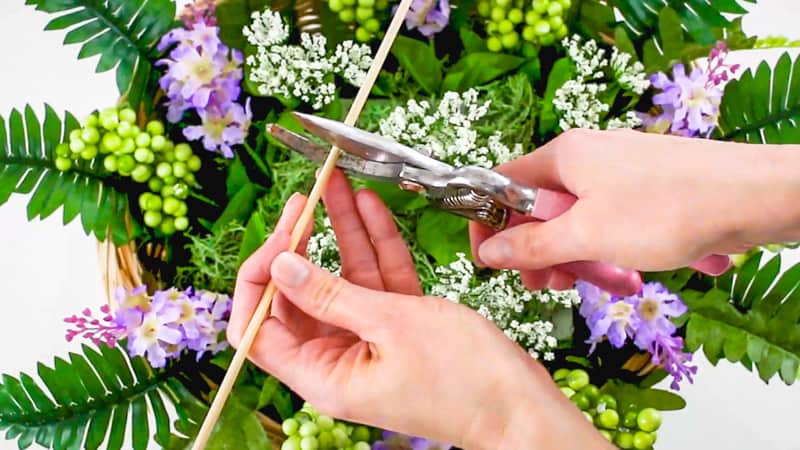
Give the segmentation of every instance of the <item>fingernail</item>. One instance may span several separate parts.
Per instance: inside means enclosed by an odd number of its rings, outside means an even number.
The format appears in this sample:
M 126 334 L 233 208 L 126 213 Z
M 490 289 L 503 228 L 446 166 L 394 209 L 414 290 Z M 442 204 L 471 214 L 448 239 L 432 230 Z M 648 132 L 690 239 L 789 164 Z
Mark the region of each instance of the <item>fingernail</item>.
M 276 281 L 288 287 L 297 287 L 305 283 L 309 276 L 310 272 L 305 262 L 298 256 L 289 252 L 284 252 L 277 256 L 273 263 L 271 272 Z
M 504 239 L 491 239 L 482 244 L 479 248 L 479 257 L 482 262 L 491 266 L 501 265 L 510 259 L 513 255 L 511 245 Z
M 322 168 L 320 167 L 315 170 L 315 178 L 318 178 Z

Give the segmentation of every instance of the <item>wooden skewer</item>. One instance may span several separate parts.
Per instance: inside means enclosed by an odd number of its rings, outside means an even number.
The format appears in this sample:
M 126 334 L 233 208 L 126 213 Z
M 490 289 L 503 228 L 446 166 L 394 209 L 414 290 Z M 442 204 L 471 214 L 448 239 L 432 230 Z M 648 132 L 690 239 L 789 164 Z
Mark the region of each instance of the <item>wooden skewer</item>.
M 274 283 L 270 281 L 247 327 L 241 342 L 233 358 L 194 442 L 191 450 L 204 450 L 211 434 L 253 343 L 261 325 L 269 313 L 272 301 L 277 289 Z M 373 87 L 410 8 L 412 0 L 402 0 L 399 5 L 380 45 L 344 121 L 348 125 L 355 125 Z M 291 234 L 289 251 L 296 250 L 304 232 L 313 219 L 314 211 L 334 169 L 341 152 L 337 147 L 333 147 L 321 169 L 303 210 Z

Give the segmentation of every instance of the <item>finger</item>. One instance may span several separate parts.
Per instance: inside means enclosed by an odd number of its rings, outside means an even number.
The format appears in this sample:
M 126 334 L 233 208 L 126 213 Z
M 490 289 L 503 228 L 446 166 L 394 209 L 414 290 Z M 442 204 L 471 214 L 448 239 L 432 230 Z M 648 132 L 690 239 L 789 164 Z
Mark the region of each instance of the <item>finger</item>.
M 545 288 L 549 282 L 552 270 L 550 269 L 541 269 L 543 270 L 523 271 L 520 273 L 523 284 L 528 290 L 540 290 Z
M 471 221 L 469 224 L 469 228 L 470 242 L 473 259 L 476 265 L 480 267 L 485 267 L 485 265 L 480 259 L 478 250 L 482 243 L 496 233 L 496 231 L 480 223 Z
M 307 256 L 307 251 L 308 243 L 312 234 L 314 230 L 314 222 L 315 221 L 311 220 L 302 237 L 296 249 L 296 253 L 303 256 Z
M 495 171 L 505 175 L 518 183 L 529 186 L 564 191 L 564 184 L 560 177 L 556 159 L 558 148 L 564 145 L 564 141 L 557 138 L 544 146 L 537 149 L 533 152 L 509 162 L 496 167 Z
M 396 319 L 396 310 L 402 306 L 402 302 L 392 301 L 404 296 L 399 294 L 370 290 L 333 275 L 314 265 L 296 254 L 284 252 L 275 259 L 271 269 L 272 276 L 281 292 L 299 308 L 315 319 L 351 331 L 366 340 L 372 340 L 373 332 Z
M 342 276 L 354 283 L 372 289 L 380 290 L 384 289 L 377 259 L 365 227 L 357 210 L 352 190 L 346 177 L 340 170 L 335 170 L 331 176 L 322 198 L 335 233 L 342 264 Z
M 295 367 L 291 362 L 296 360 L 302 341 L 296 336 L 291 331 L 278 317 L 269 317 L 261 326 L 248 356 L 251 361 L 269 373 L 282 380 L 294 378 Z
M 407 246 L 398 229 L 391 213 L 380 198 L 373 192 L 366 190 L 362 190 L 356 193 L 356 205 L 377 256 L 379 266 L 385 289 L 394 292 L 412 295 L 423 295 L 413 260 Z
M 564 290 L 571 289 L 574 285 L 576 281 L 576 276 L 562 270 L 554 269 L 551 274 L 547 284 L 548 287 L 555 290 Z
M 725 255 L 718 255 L 714 254 L 706 257 L 689 266 L 693 269 L 708 275 L 717 276 L 721 275 L 727 271 L 733 264 L 731 258 Z
M 493 268 L 508 268 L 522 270 L 534 270 L 552 266 L 571 261 L 592 260 L 585 237 L 576 232 L 578 216 L 574 209 L 548 222 L 531 222 L 509 228 L 485 241 L 479 248 L 479 255 L 482 261 Z
M 288 201 L 274 231 L 267 241 L 258 249 L 243 263 L 238 271 L 231 314 L 227 331 L 227 337 L 232 344 L 238 343 L 257 305 L 270 278 L 269 268 L 274 258 L 280 253 L 288 248 L 290 239 L 290 232 L 300 215 L 307 199 L 303 195 L 295 194 Z

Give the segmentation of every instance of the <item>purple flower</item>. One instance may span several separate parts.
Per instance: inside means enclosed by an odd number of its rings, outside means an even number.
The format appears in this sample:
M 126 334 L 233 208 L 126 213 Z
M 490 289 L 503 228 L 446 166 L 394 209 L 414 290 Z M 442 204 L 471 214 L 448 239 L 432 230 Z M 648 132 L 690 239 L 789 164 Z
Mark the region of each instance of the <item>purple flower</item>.
M 634 330 L 638 323 L 638 318 L 635 313 L 634 305 L 626 299 L 620 299 L 586 282 L 580 281 L 576 285 L 582 300 L 580 312 L 585 319 L 590 331 L 590 337 L 588 342 L 593 344 L 589 352 L 593 352 L 597 344 L 607 337 L 612 346 L 619 348 L 623 346 L 628 337 L 632 337 Z
M 79 336 L 92 341 L 96 345 L 104 343 L 110 347 L 115 346 L 118 337 L 123 328 L 118 325 L 110 313 L 110 309 L 108 305 L 103 305 L 99 311 L 104 315 L 100 318 L 95 318 L 88 307 L 81 312 L 81 316 L 73 315 L 64 319 L 64 322 L 71 324 L 75 328 L 67 330 L 65 338 L 70 343 L 74 338 Z
M 627 298 L 629 302 L 635 305 L 636 311 L 639 319 L 637 323 L 635 343 L 639 348 L 646 350 L 650 348 L 652 342 L 659 336 L 671 336 L 676 332 L 676 327 L 670 319 L 678 317 L 686 313 L 687 308 L 677 295 L 671 293 L 660 283 L 651 282 L 644 285 L 639 295 Z
M 133 356 L 146 356 L 152 367 L 163 367 L 166 363 L 166 358 L 176 356 L 178 352 L 178 345 L 183 337 L 181 331 L 173 324 L 180 316 L 180 308 L 162 298 L 154 298 L 149 312 L 143 315 L 140 323 L 128 331 L 127 335 L 128 341 L 128 352 Z
M 181 20 L 186 28 L 191 29 L 199 23 L 211 26 L 216 25 L 216 19 L 214 15 L 215 11 L 215 5 L 214 0 L 195 0 L 195 1 L 186 5 L 179 15 L 180 20 Z
M 648 349 L 652 355 L 652 364 L 661 365 L 673 378 L 671 385 L 672 390 L 680 390 L 680 382 L 685 378 L 691 383 L 693 383 L 693 375 L 697 373 L 698 367 L 688 365 L 692 360 L 692 354 L 683 352 L 684 343 L 681 337 L 673 337 L 662 335 L 658 335 L 653 341 L 649 349 Z
M 452 445 L 437 442 L 419 437 L 413 437 L 390 431 L 383 431 L 383 440 L 373 443 L 372 450 L 448 450 L 452 448 Z
M 653 75 L 650 79 L 652 86 L 662 91 L 653 97 L 653 103 L 661 110 L 659 115 L 642 115 L 645 131 L 659 133 L 668 133 L 686 137 L 704 136 L 708 137 L 717 125 L 720 105 L 724 88 L 723 84 L 738 70 L 738 65 L 729 66 L 723 62 L 728 50 L 721 42 L 712 50 L 705 68 L 695 67 L 688 76 L 684 64 L 677 64 L 673 67 L 672 80 L 666 73 L 660 72 Z
M 435 34 L 443 30 L 449 21 L 450 13 L 450 6 L 448 0 L 414 0 L 406 17 L 406 25 L 408 29 L 412 29 L 416 28 L 426 37 L 431 38 Z
M 199 110 L 198 113 L 202 120 L 202 124 L 197 126 L 189 126 L 184 129 L 184 136 L 191 140 L 202 139 L 204 147 L 210 151 L 219 151 L 226 157 L 230 158 L 234 156 L 231 146 L 244 141 L 250 125 L 251 114 L 249 100 L 244 107 L 238 104 L 231 104 L 225 113 L 212 109 Z

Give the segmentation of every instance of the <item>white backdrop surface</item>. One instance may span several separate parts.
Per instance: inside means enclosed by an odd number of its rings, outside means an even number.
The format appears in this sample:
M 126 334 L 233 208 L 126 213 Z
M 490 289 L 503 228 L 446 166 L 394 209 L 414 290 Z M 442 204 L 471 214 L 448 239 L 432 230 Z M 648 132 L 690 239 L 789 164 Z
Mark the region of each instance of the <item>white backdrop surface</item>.
M 61 319 L 87 306 L 97 307 L 103 302 L 97 270 L 96 244 L 84 235 L 78 221 L 63 228 L 59 211 L 46 221 L 26 222 L 25 197 L 14 196 L 0 211 L 0 285 L 3 291 L 0 316 L 0 373 L 35 372 L 36 361 L 52 362 L 52 355 L 64 355 L 78 346 L 64 342 L 64 328 Z M 800 402 L 800 387 L 787 387 L 775 380 L 767 386 L 753 374 L 725 362 L 714 368 L 699 355 L 700 370 L 695 384 L 684 388 L 682 394 L 688 402 L 686 410 L 666 416 L 657 447 L 661 450 L 682 450 L 706 448 L 736 450 L 800 450 L 800 433 L 798 409 Z M 0 112 L 5 118 L 12 107 L 20 108 L 29 103 L 40 113 L 46 101 L 60 112 L 66 109 L 80 117 L 99 107 L 112 104 L 117 96 L 112 72 L 93 74 L 97 58 L 77 61 L 78 46 L 62 47 L 63 32 L 42 32 L 49 16 L 24 5 L 24 0 L 5 0 L 0 3 L 0 46 L 4 58 L 0 72 Z M 745 30 L 763 35 L 778 34 L 800 39 L 800 2 L 796 0 L 762 0 L 745 19 Z M 737 62 L 750 64 L 762 55 L 743 54 L 736 56 Z M 0 440 L 0 450 L 17 448 L 14 443 Z M 785 255 L 791 263 L 798 261 L 797 252 Z

